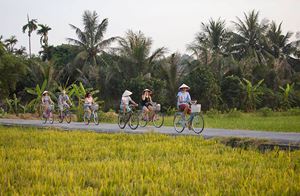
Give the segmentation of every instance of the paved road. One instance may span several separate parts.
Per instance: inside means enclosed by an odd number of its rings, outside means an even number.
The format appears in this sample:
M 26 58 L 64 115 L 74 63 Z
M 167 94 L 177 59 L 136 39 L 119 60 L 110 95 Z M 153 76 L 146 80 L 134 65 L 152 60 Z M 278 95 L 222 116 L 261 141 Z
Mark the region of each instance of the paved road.
M 59 124 L 61 123 L 56 122 L 53 124 L 42 124 L 42 122 L 38 120 L 30 120 L 8 119 L 0 119 L 0 125 L 12 125 L 21 126 L 44 127 L 53 127 L 62 129 L 67 130 L 90 130 L 98 132 L 112 133 L 116 132 L 137 133 L 156 132 L 164 134 L 185 135 L 198 135 L 193 132 L 186 130 L 182 133 L 178 134 L 173 127 L 165 127 L 157 128 L 150 126 L 143 128 L 139 127 L 137 130 L 132 130 L 127 127 L 123 130 L 120 129 L 117 124 L 113 124 L 101 123 L 97 126 L 92 123 L 88 126 L 82 123 L 74 122 L 69 124 L 65 123 Z M 281 144 L 300 144 L 300 133 L 273 132 L 265 131 L 236 130 L 220 129 L 206 128 L 201 134 L 204 138 L 221 137 L 232 137 L 249 138 L 253 138 L 269 140 L 276 143 Z

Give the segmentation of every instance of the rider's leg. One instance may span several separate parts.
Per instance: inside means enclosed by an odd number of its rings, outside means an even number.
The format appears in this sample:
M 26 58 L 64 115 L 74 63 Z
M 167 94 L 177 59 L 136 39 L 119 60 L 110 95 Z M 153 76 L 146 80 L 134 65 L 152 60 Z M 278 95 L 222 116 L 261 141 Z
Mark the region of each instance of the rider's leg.
M 142 108 L 143 112 L 143 116 L 144 120 L 148 120 L 149 118 L 149 114 L 148 116 L 149 110 L 146 106 L 143 106 L 143 110 Z

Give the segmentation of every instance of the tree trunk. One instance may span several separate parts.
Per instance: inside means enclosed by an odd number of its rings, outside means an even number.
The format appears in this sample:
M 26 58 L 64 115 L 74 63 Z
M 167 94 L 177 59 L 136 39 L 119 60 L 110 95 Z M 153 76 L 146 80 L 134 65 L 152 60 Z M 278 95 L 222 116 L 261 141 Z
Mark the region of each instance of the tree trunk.
M 29 58 L 31 58 L 31 34 L 28 34 L 29 38 Z

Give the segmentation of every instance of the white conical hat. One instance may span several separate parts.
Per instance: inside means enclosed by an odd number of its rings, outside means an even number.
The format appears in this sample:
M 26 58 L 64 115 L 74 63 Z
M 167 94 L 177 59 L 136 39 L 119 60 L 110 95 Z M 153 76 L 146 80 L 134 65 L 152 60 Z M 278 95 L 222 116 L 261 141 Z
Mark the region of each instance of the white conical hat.
M 190 87 L 185 84 L 182 84 L 179 88 L 179 89 L 186 88 L 190 89 Z
M 132 95 L 132 92 L 131 92 L 127 90 L 125 90 L 122 96 L 124 97 Z
M 49 92 L 47 91 L 45 91 L 41 94 L 43 95 Z

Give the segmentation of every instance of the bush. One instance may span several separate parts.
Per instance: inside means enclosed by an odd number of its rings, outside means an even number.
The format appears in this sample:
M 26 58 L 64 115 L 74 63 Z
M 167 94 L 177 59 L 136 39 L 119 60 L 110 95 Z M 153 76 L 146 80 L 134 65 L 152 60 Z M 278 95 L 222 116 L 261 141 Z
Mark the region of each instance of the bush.
M 241 117 L 242 116 L 242 112 L 238 110 L 235 108 L 233 109 L 232 109 L 225 115 L 228 117 L 235 117 L 233 118 Z
M 272 109 L 267 107 L 262 107 L 264 108 L 261 108 L 257 111 L 259 115 L 265 117 L 274 115 L 273 114 L 273 110 Z
M 106 112 L 100 111 L 99 114 L 99 120 L 102 122 L 116 123 L 117 122 L 117 118 L 118 116 L 114 111 L 110 110 L 109 111 L 105 113 Z
M 292 108 L 287 111 L 288 115 L 292 115 L 296 116 L 299 115 L 300 117 L 300 108 L 298 107 L 294 108 Z
M 215 109 L 211 109 L 207 111 L 206 112 L 205 114 L 209 117 L 212 118 L 216 118 L 220 116 L 221 112 Z

